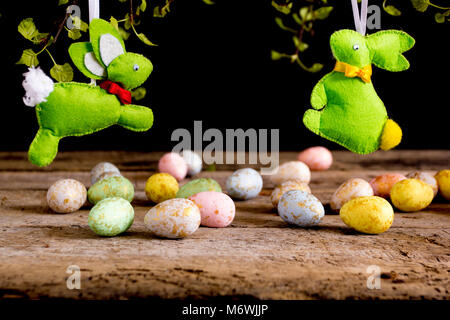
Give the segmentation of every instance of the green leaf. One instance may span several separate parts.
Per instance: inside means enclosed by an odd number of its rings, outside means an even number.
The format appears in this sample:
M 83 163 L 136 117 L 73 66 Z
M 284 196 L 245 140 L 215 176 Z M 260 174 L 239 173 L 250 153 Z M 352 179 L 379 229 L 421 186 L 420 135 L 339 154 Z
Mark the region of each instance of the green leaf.
M 438 12 L 438 13 L 435 14 L 435 21 L 438 23 L 443 23 L 445 22 L 445 18 L 444 14 Z
M 280 53 L 276 51 L 272 50 L 271 53 L 271 60 L 279 60 L 284 57 L 283 56 L 281 53 Z
M 402 12 L 395 7 L 391 5 L 386 5 L 386 1 L 388 0 L 384 0 L 383 3 L 383 7 L 384 11 L 388 13 L 389 15 L 396 16 L 400 16 Z
M 81 34 L 80 29 L 74 28 L 72 29 L 68 29 L 68 37 L 74 40 L 75 40 L 79 39 L 82 35 Z
M 158 6 L 155 7 L 153 12 L 153 16 L 155 17 L 159 17 L 161 18 L 166 16 L 170 11 L 170 5 L 172 1 L 166 0 L 166 4 L 163 6 L 162 7 Z
M 29 67 L 36 66 L 40 65 L 37 57 L 37 54 L 31 49 L 25 49 L 27 50 L 23 50 L 21 57 L 18 62 L 15 63 L 18 64 L 23 64 Z
M 204 3 L 208 5 L 213 5 L 216 3 L 210 0 L 203 0 Z
M 272 0 L 271 5 L 272 3 L 272 7 L 273 7 L 278 11 L 284 14 L 288 14 L 291 12 L 292 6 L 293 5 L 292 2 L 281 4 L 276 3 L 274 0 Z
M 144 35 L 146 34 L 140 33 L 138 35 L 137 33 L 138 38 L 144 43 L 150 46 L 155 46 L 157 45 L 153 43 Z
M 58 6 L 60 6 L 68 3 L 69 0 L 59 0 Z
M 125 2 L 129 0 L 119 0 L 119 2 L 125 3 Z
M 427 10 L 429 3 L 429 1 L 427 0 L 411 0 L 411 2 L 413 6 L 417 11 L 421 12 L 425 12 Z
M 297 49 L 301 52 L 305 51 L 309 46 L 307 43 L 301 42 L 300 42 L 298 37 L 294 36 L 293 39 L 294 44 Z
M 18 30 L 21 35 L 26 39 L 33 41 L 33 38 L 37 36 L 39 33 L 33 21 L 33 18 L 27 18 L 23 20 L 22 20 L 18 26 Z
M 80 19 L 80 17 L 76 16 L 71 16 L 73 23 L 73 24 L 77 30 L 78 29 L 84 32 L 86 32 L 88 29 L 88 24 Z
M 140 5 L 139 8 L 142 12 L 146 12 L 145 11 L 147 7 L 147 3 L 146 0 L 142 0 Z
M 303 21 L 299 16 L 297 13 L 293 13 L 292 16 L 293 20 L 299 25 L 303 25 Z
M 216 167 L 215 163 L 213 163 L 209 165 L 205 168 L 205 171 L 212 172 L 216 171 Z
M 116 19 L 112 16 L 110 18 L 110 24 L 117 30 L 119 30 L 118 20 Z
M 276 24 L 283 30 L 285 30 L 293 33 L 297 33 L 297 31 L 291 28 L 285 26 L 281 18 L 280 17 L 276 17 L 275 20 Z
M 309 7 L 302 7 L 299 11 L 300 16 L 302 20 L 307 21 L 313 20 L 314 18 L 313 12 L 309 10 Z
M 68 82 L 73 80 L 73 70 L 70 64 L 66 63 L 63 65 L 59 65 L 57 64 L 53 66 L 50 70 L 50 74 L 53 78 L 59 82 Z
M 146 96 L 146 89 L 144 87 L 141 87 L 137 88 L 131 92 L 132 97 L 137 101 L 141 100 L 142 99 Z
M 318 63 L 314 63 L 311 68 L 310 67 L 308 71 L 313 72 L 313 73 L 318 72 L 323 68 L 323 64 Z
M 128 39 L 130 35 L 130 33 L 126 31 L 126 30 L 121 27 L 120 26 L 118 30 L 119 32 L 119 33 L 121 36 L 123 40 L 128 40 Z
M 333 7 L 331 6 L 325 6 L 327 7 L 322 7 L 314 11 L 314 16 L 316 19 L 323 20 L 327 18 L 333 9 Z
M 124 28 L 127 30 L 129 30 L 131 27 L 131 22 L 128 12 L 125 16 Z

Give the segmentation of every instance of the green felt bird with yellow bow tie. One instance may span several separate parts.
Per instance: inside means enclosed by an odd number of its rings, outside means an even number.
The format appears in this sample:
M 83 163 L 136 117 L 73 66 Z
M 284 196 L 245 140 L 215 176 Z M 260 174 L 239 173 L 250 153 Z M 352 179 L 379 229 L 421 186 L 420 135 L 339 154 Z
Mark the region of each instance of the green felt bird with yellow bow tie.
M 378 96 L 371 81 L 372 69 L 371 65 L 390 71 L 402 71 L 409 68 L 409 63 L 402 53 L 412 48 L 415 42 L 413 38 L 404 32 L 396 30 L 387 30 L 364 36 L 354 30 L 339 30 L 332 35 L 330 41 L 332 52 L 337 61 L 334 70 L 326 75 L 317 83 L 312 92 L 311 99 L 312 109 L 306 111 L 303 118 L 303 122 L 308 129 L 321 136 L 337 143 L 356 153 L 367 154 L 379 149 L 388 150 L 398 145 L 402 137 L 402 130 L 394 121 L 388 118 L 386 109 L 382 101 Z

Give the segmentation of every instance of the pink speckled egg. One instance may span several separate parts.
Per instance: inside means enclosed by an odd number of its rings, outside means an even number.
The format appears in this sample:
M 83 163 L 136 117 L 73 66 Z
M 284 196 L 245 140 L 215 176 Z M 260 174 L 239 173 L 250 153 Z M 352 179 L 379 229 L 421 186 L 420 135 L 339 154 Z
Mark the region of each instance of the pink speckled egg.
M 199 207 L 201 216 L 201 225 L 209 227 L 226 227 L 231 224 L 235 216 L 235 205 L 232 199 L 227 195 L 223 193 L 215 191 L 205 191 L 196 194 L 188 198 L 192 201 Z
M 336 211 L 340 210 L 343 205 L 349 201 L 358 197 L 365 196 L 373 196 L 374 194 L 373 190 L 370 184 L 366 181 L 362 179 L 358 178 L 354 178 L 347 181 L 340 185 L 331 198 L 330 205 L 331 209 Z
M 415 172 L 411 172 L 406 175 L 407 178 L 417 179 L 422 181 L 428 184 L 432 187 L 434 194 L 434 196 L 436 196 L 438 191 L 438 184 L 436 179 L 432 174 L 425 172 L 417 171 L 413 171 Z
M 307 165 L 311 170 L 315 171 L 319 171 L 326 170 L 332 165 L 333 159 L 331 152 L 327 148 L 320 146 L 312 147 L 306 149 L 299 153 L 297 160 L 301 161 Z
M 173 176 L 179 181 L 183 180 L 186 176 L 188 171 L 188 167 L 185 160 L 177 153 L 170 152 L 163 155 L 158 164 L 158 168 L 161 173 L 167 173 Z
M 385 198 L 389 198 L 390 192 L 392 187 L 398 182 L 407 178 L 403 175 L 398 173 L 387 173 L 378 176 L 371 180 L 370 183 L 373 189 L 375 197 L 376 196 L 377 196 Z

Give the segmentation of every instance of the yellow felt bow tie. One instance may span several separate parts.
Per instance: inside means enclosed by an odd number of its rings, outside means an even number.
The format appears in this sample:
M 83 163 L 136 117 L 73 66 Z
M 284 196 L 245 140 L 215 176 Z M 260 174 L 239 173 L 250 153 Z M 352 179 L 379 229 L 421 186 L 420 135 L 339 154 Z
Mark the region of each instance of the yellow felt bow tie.
M 368 65 L 362 68 L 357 67 L 343 62 L 337 61 L 334 70 L 335 71 L 344 73 L 346 77 L 360 77 L 364 82 L 368 83 L 371 81 L 372 69 L 371 65 Z

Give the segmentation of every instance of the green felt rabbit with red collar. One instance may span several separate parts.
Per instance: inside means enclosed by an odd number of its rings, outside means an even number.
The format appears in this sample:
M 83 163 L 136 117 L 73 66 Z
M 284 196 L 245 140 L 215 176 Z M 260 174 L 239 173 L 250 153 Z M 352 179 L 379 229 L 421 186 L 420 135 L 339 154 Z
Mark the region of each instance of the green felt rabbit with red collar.
M 153 114 L 150 108 L 131 104 L 131 95 L 129 91 L 141 85 L 149 76 L 153 69 L 152 63 L 142 55 L 126 52 L 124 43 L 118 31 L 105 20 L 93 19 L 89 26 L 91 42 L 74 43 L 69 48 L 69 53 L 75 65 L 83 74 L 92 79 L 101 80 L 106 80 L 98 86 L 85 83 L 69 82 L 55 83 L 38 68 L 31 68 L 25 75 L 23 85 L 26 91 L 24 103 L 29 106 L 36 106 L 36 114 L 40 127 L 29 149 L 29 161 L 39 166 L 47 166 L 52 162 L 58 151 L 58 143 L 61 138 L 69 136 L 81 136 L 95 132 L 116 124 L 133 131 L 145 131 L 151 128 L 153 121 Z
M 332 35 L 330 41 L 332 52 L 337 61 L 335 69 L 326 75 L 317 83 L 312 92 L 311 99 L 312 109 L 306 111 L 303 118 L 304 125 L 313 132 L 321 136 L 337 143 L 356 153 L 367 154 L 379 149 L 388 150 L 398 145 L 402 137 L 402 132 L 399 126 L 392 120 L 388 118 L 384 104 L 375 91 L 371 80 L 372 70 L 371 65 L 390 71 L 402 71 L 409 68 L 409 64 L 402 53 L 412 48 L 415 42 L 413 38 L 404 32 L 395 30 L 380 31 L 370 35 L 364 36 L 354 30 L 339 30 Z

